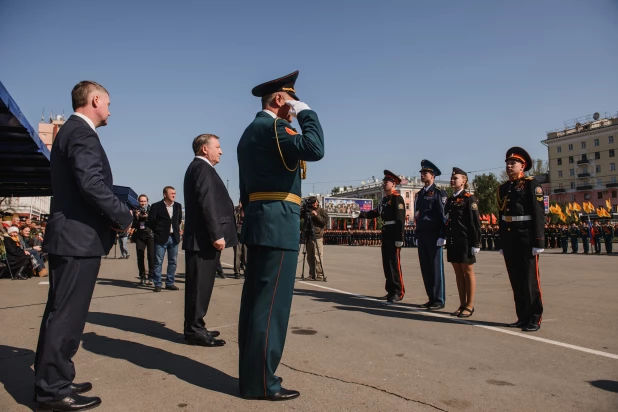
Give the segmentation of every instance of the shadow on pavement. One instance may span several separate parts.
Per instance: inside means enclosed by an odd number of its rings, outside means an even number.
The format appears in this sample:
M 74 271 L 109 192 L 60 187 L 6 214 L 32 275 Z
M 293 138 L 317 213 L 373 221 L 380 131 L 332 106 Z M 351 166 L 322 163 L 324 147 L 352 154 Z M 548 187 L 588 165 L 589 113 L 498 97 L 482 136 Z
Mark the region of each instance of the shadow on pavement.
M 184 340 L 184 335 L 166 327 L 165 323 L 147 319 L 118 314 L 114 314 L 99 312 L 89 312 L 87 319 L 88 323 L 117 329 L 128 332 L 137 333 L 144 335 L 169 341 L 175 343 L 179 343 Z
M 378 302 L 366 299 L 360 296 L 348 295 L 336 292 L 308 289 L 295 289 L 294 294 L 300 296 L 307 296 L 321 302 L 330 302 L 338 304 L 343 306 L 333 306 L 336 308 L 342 310 L 364 312 L 371 315 L 383 316 L 406 319 L 423 321 L 441 323 L 459 323 L 457 317 L 448 318 L 425 315 L 426 310 L 419 310 L 420 306 L 415 304 L 407 304 L 399 302 L 394 306 L 388 305 L 382 302 Z M 463 320 L 486 326 L 504 327 L 505 324 L 493 322 L 481 321 L 474 317 L 462 319 Z M 437 313 L 446 316 L 449 312 L 433 311 L 431 313 Z M 412 311 L 405 310 L 401 306 L 416 310 Z
M 12 396 L 16 403 L 20 404 L 32 409 L 34 404 L 33 400 L 34 374 L 31 365 L 33 365 L 35 353 L 31 350 L 2 345 L 0 345 L 0 383 L 2 383 L 7 393 Z
M 618 381 L 608 380 L 597 380 L 593 381 L 589 381 L 590 384 L 595 387 L 609 392 L 618 393 Z
M 139 343 L 98 335 L 92 332 L 82 335 L 84 349 L 95 354 L 111 358 L 125 360 L 141 368 L 157 370 L 174 375 L 179 379 L 195 386 L 239 398 L 238 379 L 209 366 L 189 358 Z M 214 348 L 204 348 L 209 351 Z M 139 379 L 139 375 L 134 378 Z

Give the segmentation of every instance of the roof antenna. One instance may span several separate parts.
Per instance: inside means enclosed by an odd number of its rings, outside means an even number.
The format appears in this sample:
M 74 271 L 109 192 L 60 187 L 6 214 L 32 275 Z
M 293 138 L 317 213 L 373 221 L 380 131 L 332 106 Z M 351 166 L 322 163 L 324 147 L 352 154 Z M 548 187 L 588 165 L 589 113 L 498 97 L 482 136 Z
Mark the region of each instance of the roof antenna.
M 41 123 L 45 122 L 44 121 L 44 109 L 43 107 L 41 119 Z

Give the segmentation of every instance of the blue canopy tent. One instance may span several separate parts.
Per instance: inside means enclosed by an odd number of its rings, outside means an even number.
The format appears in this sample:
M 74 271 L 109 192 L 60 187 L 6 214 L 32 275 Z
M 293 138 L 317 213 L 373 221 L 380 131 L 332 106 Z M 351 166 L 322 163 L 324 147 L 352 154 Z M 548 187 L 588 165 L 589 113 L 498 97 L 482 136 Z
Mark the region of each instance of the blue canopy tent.
M 113 193 L 123 202 L 127 204 L 131 208 L 136 210 L 139 206 L 137 193 L 129 187 L 113 185 Z
M 29 123 L 2 83 L 0 81 L 0 197 L 51 196 L 50 161 L 50 152 Z

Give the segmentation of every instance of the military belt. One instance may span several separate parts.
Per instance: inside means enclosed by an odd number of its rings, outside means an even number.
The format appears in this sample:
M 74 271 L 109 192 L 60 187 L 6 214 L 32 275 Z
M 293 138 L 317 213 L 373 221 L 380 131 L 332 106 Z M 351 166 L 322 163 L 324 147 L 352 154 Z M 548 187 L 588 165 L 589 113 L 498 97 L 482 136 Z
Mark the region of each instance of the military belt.
M 392 225 L 396 223 L 396 221 L 392 220 L 394 221 L 385 221 L 384 220 L 383 225 L 387 226 L 385 225 Z
M 506 222 L 518 222 L 529 221 L 533 220 L 531 215 L 517 216 L 506 216 L 502 215 L 502 220 Z
M 284 192 L 256 192 L 249 195 L 249 202 L 258 201 L 267 201 L 271 200 L 280 201 L 285 201 L 301 205 L 301 198 L 295 194 Z

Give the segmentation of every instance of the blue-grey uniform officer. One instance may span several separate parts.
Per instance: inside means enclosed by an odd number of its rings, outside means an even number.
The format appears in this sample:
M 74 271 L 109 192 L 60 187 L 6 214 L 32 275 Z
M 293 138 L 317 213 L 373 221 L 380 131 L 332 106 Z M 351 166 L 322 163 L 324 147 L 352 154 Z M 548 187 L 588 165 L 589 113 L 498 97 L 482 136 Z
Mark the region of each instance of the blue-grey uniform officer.
M 441 170 L 428 160 L 422 160 L 421 165 L 421 180 L 425 186 L 416 194 L 415 207 L 416 235 L 420 265 L 428 300 L 423 306 L 430 310 L 438 310 L 445 307 L 445 293 L 444 274 L 443 253 L 442 249 L 445 244 L 445 231 L 446 219 L 444 211 L 447 195 L 445 191 L 436 187 L 434 181 L 436 176 L 441 176 Z

